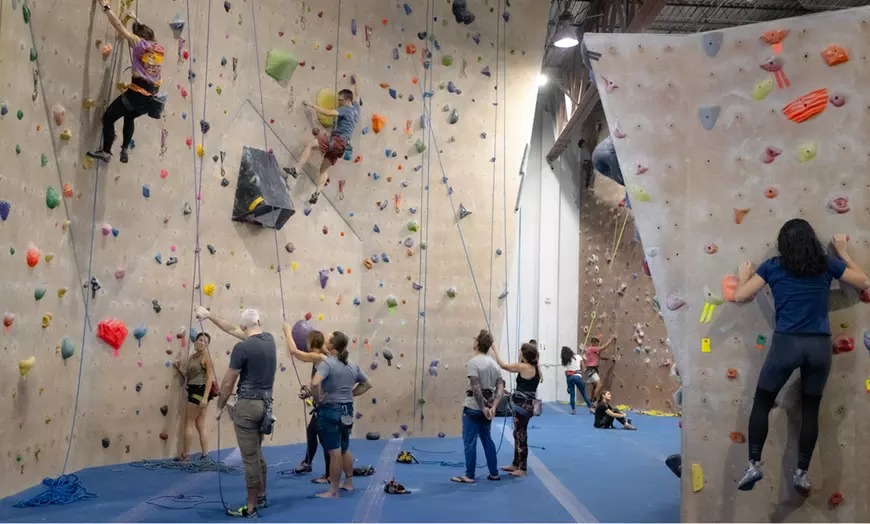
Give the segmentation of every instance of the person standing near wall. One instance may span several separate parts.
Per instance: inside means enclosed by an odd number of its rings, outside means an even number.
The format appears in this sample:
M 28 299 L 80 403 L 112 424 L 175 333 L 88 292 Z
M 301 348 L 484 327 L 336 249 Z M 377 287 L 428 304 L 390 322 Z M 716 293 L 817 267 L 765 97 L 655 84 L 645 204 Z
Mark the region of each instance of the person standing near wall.
M 199 460 L 207 459 L 208 446 L 205 419 L 208 404 L 211 399 L 210 393 L 215 379 L 215 371 L 208 352 L 208 348 L 211 338 L 207 332 L 199 332 L 195 338 L 193 354 L 189 355 L 187 361 L 183 363 L 179 360 L 174 361 L 174 367 L 177 372 L 186 382 L 187 401 L 181 453 L 174 459 L 178 461 L 188 461 L 190 448 L 194 430 L 198 433 L 201 449 Z
M 462 434 L 464 444 L 466 475 L 451 477 L 452 482 L 469 484 L 475 482 L 477 443 L 479 437 L 483 446 L 489 471 L 488 480 L 500 480 L 497 465 L 497 454 L 495 445 L 491 437 L 491 423 L 503 395 L 505 383 L 497 363 L 487 355 L 494 342 L 492 335 L 486 330 L 482 330 L 473 340 L 475 356 L 468 361 L 467 368 L 468 383 L 463 407 L 462 424 Z
M 322 332 L 313 329 L 307 338 L 308 353 L 298 349 L 292 336 L 292 327 L 285 322 L 283 330 L 288 351 L 292 358 L 305 362 L 313 364 L 311 378 L 313 380 L 317 372 L 317 366 L 328 359 L 330 353 L 325 344 L 325 338 Z M 297 475 L 312 472 L 312 465 L 318 446 L 318 425 L 317 408 L 311 411 L 311 416 L 306 431 L 307 444 L 305 457 L 300 465 L 294 471 Z M 330 455 L 321 438 L 325 465 L 325 472 L 323 476 L 313 479 L 312 482 L 318 484 L 329 484 Z M 303 386 L 303 390 L 299 396 L 304 400 L 311 397 L 311 392 L 309 386 Z
M 235 517 L 256 517 L 259 508 L 268 508 L 266 492 L 267 466 L 262 454 L 262 443 L 264 436 L 272 433 L 274 421 L 272 414 L 272 393 L 277 366 L 277 352 L 273 335 L 263 331 L 259 313 L 252 308 L 242 311 L 238 327 L 199 306 L 195 316 L 200 320 L 209 319 L 225 332 L 241 340 L 232 350 L 229 367 L 221 383 L 217 419 L 219 420 L 238 381 L 237 402 L 230 410 L 239 449 L 244 464 L 247 498 L 246 504 L 236 509 L 227 509 L 227 515 Z
M 339 485 L 343 469 L 345 480 L 340 489 L 351 493 L 355 489 L 352 481 L 353 473 L 353 456 L 349 450 L 350 436 L 354 419 L 354 398 L 367 392 L 372 387 L 365 373 L 354 363 L 349 361 L 348 345 L 349 341 L 347 335 L 339 331 L 335 331 L 330 338 L 327 346 L 330 356 L 318 365 L 316 374 L 311 383 L 311 394 L 317 407 L 317 416 L 321 441 L 329 454 L 329 471 L 330 491 L 316 495 L 322 498 L 337 498 L 339 494 Z
M 500 468 L 516 478 L 526 476 L 528 457 L 528 427 L 530 419 L 534 414 L 537 397 L 537 386 L 544 381 L 538 365 L 539 355 L 537 346 L 527 342 L 520 347 L 520 361 L 516 363 L 507 363 L 502 360 L 497 350 L 493 345 L 491 353 L 501 369 L 513 373 L 517 373 L 516 382 L 516 388 L 509 398 L 513 416 L 513 430 L 515 452 L 512 465 Z
M 561 350 L 561 359 L 562 365 L 566 368 L 565 372 L 569 397 L 569 401 L 572 415 L 576 415 L 575 399 L 576 401 L 576 390 L 579 390 L 582 398 L 590 412 L 594 413 L 595 411 L 587 395 L 585 382 L 583 376 L 584 366 L 585 368 L 584 359 L 581 355 L 577 354 L 567 346 L 563 346 Z
M 586 372 L 588 381 L 593 385 L 593 398 L 597 400 L 602 386 L 599 368 L 600 360 L 608 358 L 601 356 L 601 353 L 607 349 L 617 337 L 613 336 L 603 345 L 599 345 L 600 341 L 598 337 L 590 337 L 590 344 L 585 353 L 586 365 Z
M 99 0 L 102 8 L 112 26 L 131 46 L 131 57 L 132 79 L 126 90 L 109 105 L 102 118 L 103 128 L 102 145 L 101 149 L 88 152 L 86 156 L 109 163 L 112 155 L 111 150 L 116 136 L 114 126 L 118 119 L 124 118 L 123 137 L 120 159 L 121 163 L 127 163 L 135 127 L 135 119 L 146 114 L 158 118 L 163 109 L 163 101 L 156 98 L 162 81 L 161 75 L 164 52 L 163 46 L 156 42 L 153 29 L 133 18 L 132 31 L 128 30 L 111 10 L 109 0 Z
M 768 284 L 771 288 L 775 305 L 776 326 L 768 353 L 760 373 L 748 427 L 749 464 L 737 488 L 748 492 L 763 478 L 761 456 L 768 432 L 769 414 L 777 395 L 796 369 L 800 369 L 802 394 L 801 399 L 801 427 L 798 445 L 798 462 L 792 478 L 793 486 L 800 495 L 808 496 L 812 489 L 807 473 L 818 435 L 818 420 L 820 403 L 831 366 L 832 346 L 829 322 L 829 299 L 831 283 L 835 278 L 862 290 L 870 289 L 870 278 L 850 257 L 847 249 L 848 237 L 843 234 L 835 235 L 832 243 L 838 258 L 828 256 L 811 225 L 803 219 L 791 219 L 779 231 L 777 245 L 779 255 L 764 262 L 754 272 L 751 261 L 742 263 L 739 269 L 739 282 L 734 299 L 741 303 L 750 301 Z

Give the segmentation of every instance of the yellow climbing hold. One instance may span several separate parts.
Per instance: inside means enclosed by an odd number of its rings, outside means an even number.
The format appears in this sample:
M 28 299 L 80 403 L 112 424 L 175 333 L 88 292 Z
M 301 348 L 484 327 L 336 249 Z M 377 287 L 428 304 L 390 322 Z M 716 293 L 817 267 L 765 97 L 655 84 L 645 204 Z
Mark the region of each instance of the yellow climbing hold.
M 644 188 L 637 185 L 631 185 L 629 189 L 630 194 L 632 199 L 637 201 L 646 202 L 650 202 L 651 198 Z
M 67 293 L 68 289 L 68 288 L 65 287 L 58 289 L 57 294 L 58 298 L 62 298 Z
M 199 157 L 203 157 L 205 153 L 204 148 L 202 144 L 199 144 L 198 143 L 196 152 Z
M 296 270 L 298 267 L 298 266 L 297 262 L 293 261 L 291 264 L 292 269 Z
M 321 321 L 324 319 L 324 314 L 320 313 L 319 315 L 318 313 L 318 320 Z
M 317 92 L 315 104 L 320 107 L 326 109 L 336 109 L 336 95 L 335 91 L 329 88 L 324 88 Z M 318 114 L 318 119 L 321 125 L 326 128 L 330 128 L 333 127 L 335 117 Z
M 814 142 L 810 142 L 799 146 L 797 153 L 797 157 L 798 161 L 802 163 L 807 162 L 815 158 L 817 153 L 817 144 Z
M 756 85 L 751 92 L 751 96 L 754 100 L 758 101 L 762 100 L 768 96 L 772 90 L 774 85 L 773 80 L 769 79 L 764 80 Z
M 87 170 L 88 169 L 92 168 L 94 164 L 94 160 L 89 157 L 85 157 L 82 161 L 82 167 Z
M 719 295 L 713 292 L 708 286 L 704 286 L 704 295 L 707 303 L 715 305 L 719 305 L 724 304 L 724 299 Z
M 325 299 L 325 296 L 324 295 L 320 295 L 320 300 L 322 303 Z
M 51 313 L 46 313 L 42 316 L 41 320 L 41 324 L 43 328 L 46 328 L 50 326 L 53 317 Z
M 20 360 L 18 364 L 20 375 L 23 377 L 27 375 L 34 366 L 36 362 L 35 356 L 31 356 L 30 358 Z
M 696 493 L 702 490 L 704 486 L 703 470 L 700 464 L 694 463 L 691 465 L 692 483 L 692 491 Z
M 211 283 L 210 283 L 203 286 L 203 291 L 207 296 L 211 297 L 213 294 L 215 290 L 215 285 Z
M 69 128 L 63 130 L 60 134 L 60 139 L 65 141 L 69 141 L 72 137 L 72 133 L 71 129 L 67 129 Z

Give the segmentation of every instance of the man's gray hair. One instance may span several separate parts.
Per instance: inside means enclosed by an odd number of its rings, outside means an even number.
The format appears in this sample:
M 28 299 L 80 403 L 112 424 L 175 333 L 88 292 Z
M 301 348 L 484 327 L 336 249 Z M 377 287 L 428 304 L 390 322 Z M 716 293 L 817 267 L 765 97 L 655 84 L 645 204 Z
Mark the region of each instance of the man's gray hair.
M 246 330 L 250 329 L 259 325 L 260 321 L 260 317 L 258 311 L 254 309 L 246 309 L 241 313 L 240 320 L 240 325 L 241 329 Z

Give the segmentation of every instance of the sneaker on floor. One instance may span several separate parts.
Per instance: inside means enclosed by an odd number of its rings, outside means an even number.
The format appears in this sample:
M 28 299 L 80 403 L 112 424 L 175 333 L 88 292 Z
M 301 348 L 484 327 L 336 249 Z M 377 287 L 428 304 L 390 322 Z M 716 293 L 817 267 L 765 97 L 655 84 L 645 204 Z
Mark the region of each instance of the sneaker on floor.
M 807 472 L 799 469 L 796 469 L 793 475 L 793 485 L 797 492 L 801 495 L 805 497 L 809 496 L 812 490 L 812 486 L 807 477 Z
M 283 170 L 285 173 L 291 176 L 295 179 L 299 178 L 298 177 L 298 173 L 295 167 L 284 167 Z
M 257 505 L 257 509 L 266 508 L 268 508 L 268 502 L 267 497 L 264 495 L 260 497 L 258 497 Z
M 226 514 L 231 517 L 248 518 L 257 518 L 258 514 L 256 510 L 250 511 L 246 504 L 236 509 L 231 508 L 226 510 Z
M 311 196 L 309 200 L 309 204 L 313 205 L 317 203 L 320 192 L 314 192 Z
M 94 151 L 90 151 L 86 153 L 86 156 L 98 160 L 100 160 L 106 163 L 110 162 L 112 155 L 111 153 L 100 150 L 96 150 Z
M 739 490 L 746 491 L 752 490 L 756 482 L 757 482 L 763 479 L 763 473 L 761 469 L 762 462 L 749 461 L 751 462 L 745 471 L 743 476 L 739 481 L 737 486 Z

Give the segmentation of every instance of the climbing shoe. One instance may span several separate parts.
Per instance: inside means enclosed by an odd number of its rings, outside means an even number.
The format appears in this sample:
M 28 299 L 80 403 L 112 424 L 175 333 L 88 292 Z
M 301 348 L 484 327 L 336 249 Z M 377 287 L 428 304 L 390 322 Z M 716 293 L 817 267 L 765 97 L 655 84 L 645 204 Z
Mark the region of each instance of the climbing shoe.
M 749 491 L 753 489 L 755 483 L 763 479 L 763 473 L 761 469 L 762 462 L 750 461 L 749 465 L 745 471 L 743 476 L 738 483 L 738 489 L 744 491 Z
M 268 501 L 266 495 L 263 495 L 258 497 L 257 504 L 257 509 L 268 508 Z
M 283 170 L 287 175 L 291 176 L 295 179 L 299 178 L 298 177 L 298 173 L 295 167 L 284 167 Z
M 315 191 L 311 196 L 309 200 L 309 204 L 313 204 L 312 205 L 317 203 L 319 195 L 319 192 Z
M 809 496 L 812 490 L 812 486 L 807 477 L 807 472 L 799 469 L 796 469 L 793 475 L 793 485 L 796 491 L 801 495 L 805 497 Z
M 119 159 L 121 163 L 128 163 L 129 159 L 129 152 L 127 148 L 122 148 L 120 152 Z
M 258 514 L 256 510 L 250 511 L 246 504 L 236 509 L 230 508 L 226 510 L 226 514 L 231 517 L 250 518 L 257 518 Z
M 90 151 L 86 153 L 86 156 L 98 160 L 100 160 L 106 163 L 110 162 L 112 155 L 111 153 L 100 150 L 96 150 L 94 151 Z

